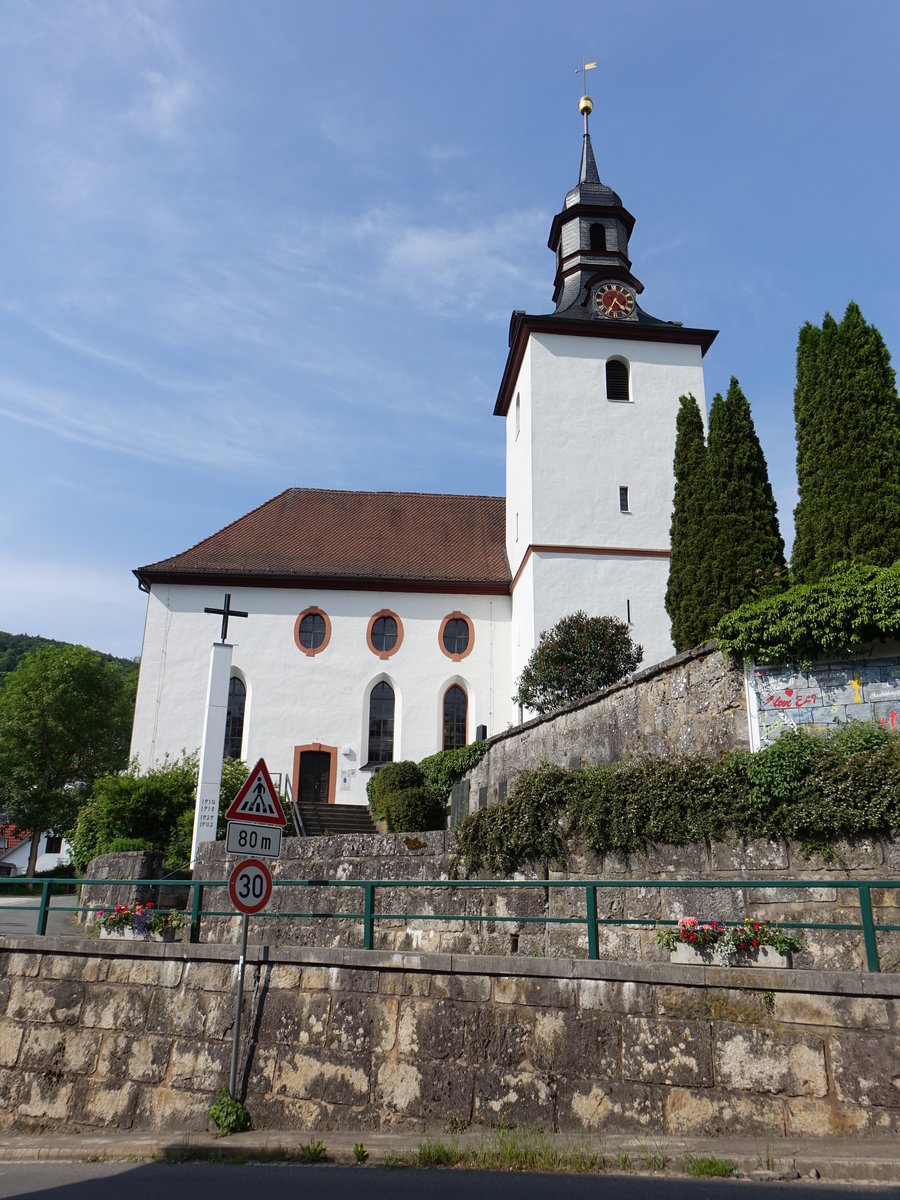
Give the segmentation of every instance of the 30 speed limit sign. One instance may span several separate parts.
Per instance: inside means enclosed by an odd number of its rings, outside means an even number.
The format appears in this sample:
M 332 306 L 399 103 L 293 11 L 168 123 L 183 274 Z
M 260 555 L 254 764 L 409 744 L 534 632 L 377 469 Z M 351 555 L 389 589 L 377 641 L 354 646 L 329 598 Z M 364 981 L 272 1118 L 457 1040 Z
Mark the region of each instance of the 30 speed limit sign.
M 263 861 L 251 858 L 241 861 L 234 867 L 229 880 L 229 895 L 236 909 L 246 914 L 254 914 L 260 911 L 267 905 L 272 893 L 272 877 L 268 867 Z

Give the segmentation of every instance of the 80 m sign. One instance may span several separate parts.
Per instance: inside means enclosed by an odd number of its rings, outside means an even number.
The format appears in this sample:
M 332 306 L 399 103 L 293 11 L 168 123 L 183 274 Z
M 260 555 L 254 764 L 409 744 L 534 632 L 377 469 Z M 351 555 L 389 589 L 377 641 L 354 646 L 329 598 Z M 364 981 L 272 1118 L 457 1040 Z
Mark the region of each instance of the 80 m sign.
M 259 912 L 267 905 L 272 893 L 272 879 L 269 869 L 263 861 L 255 859 L 246 859 L 236 865 L 231 874 L 229 881 L 229 895 L 236 909 L 244 913 L 251 914 Z
M 229 821 L 227 825 L 226 840 L 226 852 L 230 854 L 252 854 L 260 857 L 275 858 L 280 857 L 282 838 L 282 828 L 250 823 Z

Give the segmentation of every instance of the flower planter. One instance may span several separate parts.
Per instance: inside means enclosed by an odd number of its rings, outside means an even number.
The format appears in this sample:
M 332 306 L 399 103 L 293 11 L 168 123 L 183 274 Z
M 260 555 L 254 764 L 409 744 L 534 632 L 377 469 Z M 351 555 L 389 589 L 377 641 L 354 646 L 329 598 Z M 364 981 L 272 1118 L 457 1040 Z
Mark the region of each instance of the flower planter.
M 731 965 L 735 967 L 760 967 L 784 969 L 792 969 L 792 957 L 790 952 L 780 953 L 769 946 L 761 946 L 752 952 L 740 953 Z M 670 961 L 682 965 L 716 966 L 721 964 L 716 961 L 712 947 L 698 949 L 687 943 L 679 943 L 670 952 Z
M 688 943 L 679 943 L 670 950 L 670 961 L 683 965 L 715 965 L 712 952 L 712 947 L 697 949 Z
M 142 934 L 131 928 L 124 927 L 110 929 L 100 926 L 100 939 L 114 939 L 126 941 L 133 941 L 174 942 L 176 930 L 170 928 L 159 932 L 149 931 Z

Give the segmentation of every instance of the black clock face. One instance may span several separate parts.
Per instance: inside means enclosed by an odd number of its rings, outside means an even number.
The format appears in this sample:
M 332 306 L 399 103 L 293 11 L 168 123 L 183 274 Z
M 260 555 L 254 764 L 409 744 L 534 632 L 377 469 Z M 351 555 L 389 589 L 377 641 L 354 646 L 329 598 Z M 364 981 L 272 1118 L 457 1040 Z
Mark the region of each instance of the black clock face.
M 609 318 L 615 319 L 629 316 L 634 311 L 635 301 L 634 294 L 628 288 L 621 284 L 613 282 L 600 284 L 594 296 L 595 308 L 600 315 Z

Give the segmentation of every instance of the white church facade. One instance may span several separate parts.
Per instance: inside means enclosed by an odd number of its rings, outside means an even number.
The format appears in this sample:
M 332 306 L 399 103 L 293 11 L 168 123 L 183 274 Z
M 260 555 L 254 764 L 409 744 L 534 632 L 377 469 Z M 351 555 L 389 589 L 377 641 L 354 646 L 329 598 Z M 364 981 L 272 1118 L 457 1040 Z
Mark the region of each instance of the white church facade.
M 625 620 L 650 665 L 673 652 L 664 604 L 672 507 L 675 424 L 680 396 L 693 393 L 705 414 L 702 358 L 717 334 L 652 317 L 637 302 L 644 287 L 632 273 L 627 245 L 635 222 L 614 191 L 600 181 L 587 128 L 590 100 L 582 99 L 585 127 L 579 181 L 552 222 L 549 244 L 556 257 L 554 312 L 544 315 L 512 314 L 509 351 L 494 411 L 506 427 L 506 497 L 289 489 L 185 552 L 134 571 L 148 600 L 132 745 L 143 770 L 200 745 L 203 738 L 211 641 L 225 593 L 232 608 L 250 616 L 229 618 L 230 677 L 224 752 L 288 776 L 300 799 L 362 804 L 370 773 L 388 760 L 417 759 L 503 730 L 522 718 L 511 699 L 518 676 L 544 630 L 575 609 Z

